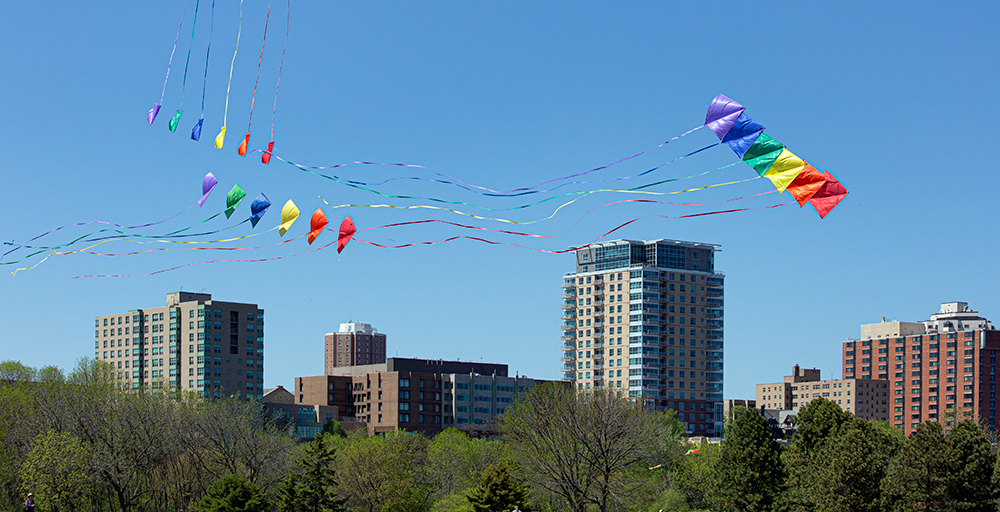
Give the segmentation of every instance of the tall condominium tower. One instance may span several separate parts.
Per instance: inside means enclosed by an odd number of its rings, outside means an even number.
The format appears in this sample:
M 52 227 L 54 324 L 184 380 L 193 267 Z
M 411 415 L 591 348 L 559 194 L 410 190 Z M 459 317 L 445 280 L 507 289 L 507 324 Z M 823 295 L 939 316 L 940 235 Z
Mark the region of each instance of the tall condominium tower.
M 263 335 L 264 311 L 254 304 L 214 301 L 209 293 L 174 292 L 167 294 L 166 306 L 129 310 L 123 313 L 99 316 L 95 320 L 95 358 L 114 366 L 118 378 L 136 387 L 164 388 L 195 392 L 203 396 L 236 395 L 261 397 L 263 393 Z
M 991 322 L 970 309 L 965 302 L 941 303 L 940 311 L 923 322 L 886 321 L 884 317 L 881 323 L 861 325 L 861 339 L 843 342 L 843 372 L 845 378 L 887 379 L 890 383 L 890 424 L 911 435 L 922 421 L 935 421 L 943 423 L 945 430 L 949 430 L 959 421 L 969 419 L 992 429 L 998 428 L 995 397 L 996 387 L 997 353 L 1000 349 L 1000 331 L 995 330 Z
M 620 240 L 597 244 L 576 250 L 576 272 L 567 274 L 563 282 L 562 366 L 563 378 L 580 390 L 610 390 L 643 402 L 649 408 L 676 410 L 690 433 L 696 435 L 721 435 L 723 422 L 723 312 L 724 276 L 714 270 L 714 255 L 719 245 L 663 239 L 648 241 Z
M 333 374 L 333 369 L 339 367 L 375 364 L 381 364 L 386 362 L 386 335 L 378 332 L 369 324 L 363 323 L 350 322 L 340 324 L 338 332 L 325 334 L 325 374 Z

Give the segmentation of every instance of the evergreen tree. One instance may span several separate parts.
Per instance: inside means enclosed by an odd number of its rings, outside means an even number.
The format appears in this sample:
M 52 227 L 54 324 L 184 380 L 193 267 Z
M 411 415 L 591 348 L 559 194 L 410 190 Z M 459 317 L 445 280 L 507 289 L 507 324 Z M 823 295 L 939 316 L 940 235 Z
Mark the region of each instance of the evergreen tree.
M 296 468 L 279 484 L 279 504 L 281 509 L 287 511 L 336 512 L 346 510 L 344 506 L 346 499 L 340 499 L 337 492 L 336 469 L 336 450 L 333 439 L 334 435 L 321 433 L 311 442 L 306 445 L 302 458 L 296 462 Z
M 810 491 L 816 484 L 813 480 L 826 469 L 819 465 L 817 454 L 841 425 L 850 421 L 854 417 L 834 402 L 824 398 L 814 399 L 803 407 L 796 418 L 796 431 L 792 438 L 792 443 L 784 455 L 788 473 L 788 490 L 784 497 L 787 507 L 793 510 L 811 511 L 817 508 Z
M 342 438 L 347 438 L 347 433 L 339 421 L 335 420 L 331 418 L 325 422 L 323 428 L 322 432 L 326 434 L 332 434 Z
M 993 474 L 997 459 L 983 430 L 972 421 L 963 421 L 945 436 L 944 442 L 946 450 L 946 476 L 949 507 L 954 510 L 977 511 L 996 510 L 996 504 L 991 499 Z
M 924 422 L 918 426 L 916 430 L 905 442 L 898 456 L 894 458 L 887 475 L 882 484 L 883 497 L 892 510 L 902 511 L 923 510 L 946 510 L 948 479 L 947 451 L 941 425 L 935 422 Z
M 195 503 L 193 509 L 197 512 L 268 512 L 270 508 L 267 498 L 254 484 L 237 475 L 226 475 L 216 480 L 201 499 Z
M 516 468 L 506 461 L 502 460 L 487 468 L 483 473 L 478 484 L 468 495 L 468 500 L 473 506 L 476 512 L 508 511 L 516 506 L 522 511 L 529 511 L 529 500 L 527 487 L 524 482 L 516 473 Z
M 714 467 L 715 476 L 718 484 L 712 500 L 718 509 L 725 510 L 758 511 L 771 510 L 782 492 L 785 478 L 785 471 L 781 458 L 781 447 L 772 437 L 766 421 L 755 409 L 736 411 L 735 418 L 726 426 L 725 437 L 721 445 L 721 453 Z
M 816 452 L 814 460 L 810 465 L 814 472 L 801 489 L 809 498 L 813 510 L 835 512 L 843 511 L 858 512 L 874 512 L 882 509 L 880 485 L 888 470 L 891 459 L 899 449 L 898 437 L 867 420 L 853 419 L 839 427 Z

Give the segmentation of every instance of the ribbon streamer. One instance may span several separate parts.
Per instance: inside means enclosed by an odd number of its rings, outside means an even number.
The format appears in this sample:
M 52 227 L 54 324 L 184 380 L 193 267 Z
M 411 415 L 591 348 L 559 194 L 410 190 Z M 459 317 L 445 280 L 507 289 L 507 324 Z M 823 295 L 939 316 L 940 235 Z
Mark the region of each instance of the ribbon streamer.
M 197 16 L 200 4 L 200 0 L 196 0 L 196 5 L 193 18 L 192 27 L 191 40 L 189 44 L 189 49 L 187 53 L 182 83 L 182 94 L 180 107 L 168 123 L 168 127 L 171 132 L 175 131 L 182 114 L 186 90 L 186 78 L 188 71 L 191 53 L 193 46 L 196 25 L 197 23 Z
M 274 100 L 270 138 L 266 151 L 262 151 L 262 164 L 268 164 L 274 147 L 274 128 L 276 113 L 276 107 L 281 75 L 283 67 L 283 62 L 287 45 L 290 23 L 290 0 L 288 0 L 286 15 L 286 32 L 276 84 Z
M 181 17 L 170 56 L 168 60 L 168 66 L 161 93 L 160 101 L 153 106 L 147 113 L 147 120 L 149 125 L 153 125 L 152 124 L 161 108 L 163 101 L 172 63 L 172 59 L 176 49 L 179 38 L 179 34 L 182 26 L 184 15 L 186 11 L 187 0 L 185 2 Z
M 240 0 L 240 19 L 237 39 L 230 70 L 225 103 L 224 116 L 224 120 L 219 134 L 216 136 L 214 145 L 218 149 L 222 149 L 224 141 L 226 130 L 228 111 L 228 104 L 231 86 L 231 81 L 235 60 L 238 50 L 241 35 L 243 12 L 243 0 Z
M 204 122 L 205 100 L 205 95 L 207 87 L 207 79 L 209 64 L 209 60 L 212 37 L 214 30 L 214 16 L 215 0 L 213 0 L 211 8 L 210 27 L 210 33 L 206 53 L 206 60 L 203 83 L 203 93 L 201 103 L 201 114 L 199 120 L 193 128 L 192 128 L 191 139 L 199 142 Z
M 238 148 L 238 154 L 245 157 L 251 134 L 250 130 L 252 122 L 253 111 L 256 91 L 259 80 L 259 73 L 266 42 L 267 26 L 268 28 L 270 9 L 271 5 L 269 0 L 262 43 L 261 53 L 260 54 L 253 92 L 251 101 L 247 132 L 243 141 Z

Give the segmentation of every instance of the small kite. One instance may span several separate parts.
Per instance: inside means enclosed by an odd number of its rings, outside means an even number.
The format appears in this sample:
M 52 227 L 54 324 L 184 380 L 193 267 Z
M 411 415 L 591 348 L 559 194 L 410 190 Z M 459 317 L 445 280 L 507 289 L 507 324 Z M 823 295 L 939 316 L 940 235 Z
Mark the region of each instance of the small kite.
M 653 470 L 662 469 L 664 466 L 664 464 L 662 463 L 655 466 L 650 467 L 647 469 L 651 471 Z
M 202 187 L 203 195 L 197 202 L 198 206 L 202 206 L 207 199 L 210 194 L 214 189 L 217 185 L 218 181 L 214 175 L 209 171 L 203 179 Z
M 291 199 L 289 199 L 282 208 L 281 215 L 281 222 L 279 228 L 279 236 L 283 236 L 295 221 L 298 217 L 300 213 L 299 210 Z
M 252 227 L 255 227 L 266 211 L 270 207 L 271 203 L 263 193 L 260 193 L 254 200 L 251 205 L 251 221 Z
M 308 235 L 308 243 L 311 245 L 322 232 L 328 223 L 328 220 L 323 211 L 318 208 L 311 217 L 310 225 L 310 231 Z
M 228 220 L 245 196 L 245 193 L 241 187 L 237 184 L 235 184 L 228 194 L 226 199 L 227 203 L 227 207 L 225 211 L 226 217 Z
M 689 455 L 696 455 L 699 453 L 699 449 L 697 448 L 696 448 L 688 450 L 685 454 L 686 456 Z
M 338 255 L 345 248 L 347 244 L 352 238 L 356 231 L 355 226 L 350 216 L 347 216 L 342 222 L 339 229 L 337 245 Z
M 812 166 L 791 152 L 781 143 L 764 133 L 764 127 L 746 115 L 744 106 L 720 93 L 711 103 L 706 114 L 705 125 L 724 143 L 730 146 L 740 159 L 751 166 L 761 176 L 770 179 L 779 192 L 788 191 L 802 207 L 807 201 L 812 204 L 822 219 L 847 195 L 847 189 L 828 172 L 821 173 Z

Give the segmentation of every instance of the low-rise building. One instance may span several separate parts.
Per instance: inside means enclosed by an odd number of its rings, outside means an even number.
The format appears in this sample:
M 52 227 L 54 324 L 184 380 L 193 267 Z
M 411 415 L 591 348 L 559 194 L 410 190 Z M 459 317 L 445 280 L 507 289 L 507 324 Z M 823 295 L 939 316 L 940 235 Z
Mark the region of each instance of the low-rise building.
M 785 376 L 783 382 L 756 384 L 756 404 L 766 409 L 782 411 L 787 410 L 798 411 L 814 399 L 825 398 L 841 406 L 841 408 L 859 418 L 873 420 L 888 420 L 890 403 L 888 380 L 881 379 L 855 378 L 821 380 L 820 369 L 805 369 L 795 365 L 791 376 Z

